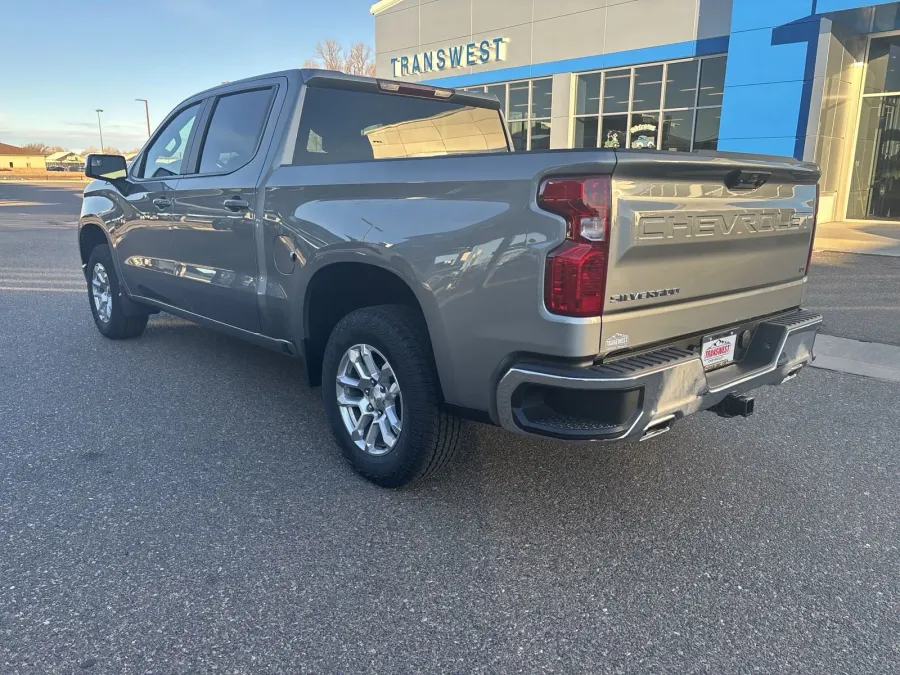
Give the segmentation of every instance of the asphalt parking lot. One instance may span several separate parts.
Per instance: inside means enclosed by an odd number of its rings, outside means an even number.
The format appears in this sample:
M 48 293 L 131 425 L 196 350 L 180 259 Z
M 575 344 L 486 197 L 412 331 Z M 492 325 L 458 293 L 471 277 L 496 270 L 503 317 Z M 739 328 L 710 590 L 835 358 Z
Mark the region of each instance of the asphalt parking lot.
M 808 304 L 822 312 L 826 320 L 826 333 L 837 336 L 887 344 L 900 345 L 900 300 L 896 291 L 900 286 L 900 258 L 894 257 L 832 252 L 821 252 L 814 255 L 815 264 L 811 272 L 807 300 Z
M 784 386 L 760 391 L 754 418 L 726 421 L 705 413 L 685 420 L 668 435 L 639 445 L 587 448 L 518 438 L 482 425 L 467 425 L 465 447 L 447 472 L 409 491 L 381 491 L 346 468 L 331 439 L 316 391 L 304 385 L 302 365 L 164 314 L 153 318 L 143 338 L 126 342 L 105 341 L 93 327 L 75 245 L 78 194 L 66 189 L 0 186 L 0 673 L 101 673 L 710 672 L 896 673 L 900 655 L 900 446 L 896 437 L 900 384 L 811 369 Z M 860 324 L 856 301 L 829 294 L 846 281 L 816 258 L 823 293 L 810 296 L 812 306 L 832 305 L 848 330 Z M 870 256 L 857 256 L 833 267 L 852 269 L 863 285 Z M 875 328 L 899 334 L 889 312 L 882 312 Z

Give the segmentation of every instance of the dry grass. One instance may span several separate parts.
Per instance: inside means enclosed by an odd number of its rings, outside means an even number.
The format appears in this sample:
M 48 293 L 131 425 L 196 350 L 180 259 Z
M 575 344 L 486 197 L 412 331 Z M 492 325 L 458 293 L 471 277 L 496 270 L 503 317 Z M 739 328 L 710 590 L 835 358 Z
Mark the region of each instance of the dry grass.
M 4 171 L 0 170 L 0 181 L 8 180 L 13 181 L 19 180 L 38 181 L 44 180 L 57 181 L 79 181 L 86 182 L 88 179 L 80 172 L 36 170 L 37 169 L 13 169 Z

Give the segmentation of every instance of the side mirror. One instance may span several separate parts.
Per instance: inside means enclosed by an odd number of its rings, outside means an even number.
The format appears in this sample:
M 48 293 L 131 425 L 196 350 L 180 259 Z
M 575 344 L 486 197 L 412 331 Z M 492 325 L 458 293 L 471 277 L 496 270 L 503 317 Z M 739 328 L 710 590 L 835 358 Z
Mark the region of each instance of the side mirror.
M 86 159 L 85 170 L 86 177 L 110 181 L 126 178 L 127 167 L 125 158 L 119 155 L 97 154 L 89 154 Z

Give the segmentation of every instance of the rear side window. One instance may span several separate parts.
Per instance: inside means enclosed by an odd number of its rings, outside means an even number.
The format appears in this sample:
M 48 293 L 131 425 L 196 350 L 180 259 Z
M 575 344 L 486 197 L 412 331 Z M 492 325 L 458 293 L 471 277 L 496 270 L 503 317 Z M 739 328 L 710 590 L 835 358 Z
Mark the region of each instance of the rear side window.
M 247 164 L 254 156 L 268 116 L 273 92 L 272 88 L 267 88 L 220 96 L 216 102 L 201 153 L 199 173 L 231 172 Z
M 439 156 L 484 152 L 508 152 L 507 140 L 499 111 L 444 101 L 403 96 L 310 87 L 306 92 L 293 159 L 294 165 L 323 164 L 412 157 Z

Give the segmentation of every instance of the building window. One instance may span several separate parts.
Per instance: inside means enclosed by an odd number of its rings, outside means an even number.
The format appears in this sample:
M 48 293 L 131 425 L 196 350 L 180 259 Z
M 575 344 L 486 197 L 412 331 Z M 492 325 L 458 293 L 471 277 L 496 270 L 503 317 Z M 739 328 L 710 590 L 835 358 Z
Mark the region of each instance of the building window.
M 578 74 L 575 94 L 574 147 L 657 149 L 673 151 L 715 150 L 717 146 L 725 73 L 725 56 L 703 58 Z
M 850 187 L 847 217 L 853 219 L 900 220 L 900 34 L 886 36 L 874 37 L 870 40 Z
M 550 138 L 552 106 L 552 78 L 537 79 L 466 88 L 465 91 L 493 94 L 499 99 L 508 125 L 515 149 L 520 151 L 529 150 L 541 150 L 550 148 Z

